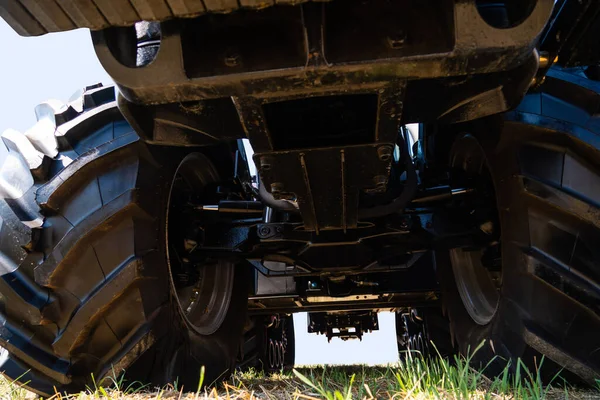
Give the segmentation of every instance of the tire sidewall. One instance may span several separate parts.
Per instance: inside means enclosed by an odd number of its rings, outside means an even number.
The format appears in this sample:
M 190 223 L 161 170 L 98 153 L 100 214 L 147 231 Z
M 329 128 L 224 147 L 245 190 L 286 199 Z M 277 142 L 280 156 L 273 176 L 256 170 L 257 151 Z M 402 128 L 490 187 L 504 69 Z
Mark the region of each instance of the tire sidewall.
M 487 159 L 487 163 L 496 193 L 496 203 L 501 227 L 502 259 L 502 283 L 498 307 L 491 321 L 485 325 L 479 325 L 471 318 L 464 305 L 457 287 L 456 281 L 448 251 L 439 251 L 436 256 L 445 312 L 450 322 L 454 344 L 463 356 L 471 358 L 474 364 L 480 367 L 489 364 L 487 372 L 493 374 L 501 372 L 509 359 L 516 359 L 524 354 L 527 346 L 522 338 L 522 319 L 516 303 L 512 299 L 514 293 L 524 290 L 522 276 L 527 264 L 520 247 L 529 246 L 529 231 L 527 221 L 527 209 L 523 206 L 522 186 L 519 176 L 517 150 L 521 139 L 511 131 L 504 129 L 504 120 L 497 116 L 473 123 L 467 133 L 476 138 Z M 459 149 L 453 146 L 450 157 L 454 156 Z M 464 136 L 463 132 L 457 136 L 457 140 Z
M 156 177 L 156 189 L 160 196 L 160 206 L 156 220 L 159 240 L 159 255 L 164 273 L 163 287 L 169 295 L 168 316 L 159 320 L 156 324 L 167 324 L 167 329 L 156 327 L 164 336 L 158 339 L 156 361 L 151 382 L 162 384 L 176 383 L 192 390 L 196 390 L 200 377 L 202 367 L 204 367 L 203 385 L 210 385 L 221 379 L 226 378 L 233 370 L 247 309 L 246 269 L 239 265 L 235 265 L 232 293 L 225 318 L 218 329 L 210 335 L 202 335 L 191 327 L 180 306 L 172 282 L 168 256 L 168 222 L 168 208 L 172 182 L 181 161 L 193 154 L 190 150 L 148 145 L 149 150 L 154 158 L 162 165 L 160 177 Z

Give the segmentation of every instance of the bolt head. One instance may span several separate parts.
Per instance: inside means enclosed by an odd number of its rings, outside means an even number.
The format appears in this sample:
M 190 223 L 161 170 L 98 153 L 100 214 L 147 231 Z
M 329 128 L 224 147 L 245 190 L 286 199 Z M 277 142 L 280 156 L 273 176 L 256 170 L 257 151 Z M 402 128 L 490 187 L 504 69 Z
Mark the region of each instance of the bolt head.
M 272 164 L 272 160 L 270 157 L 266 156 L 261 156 L 260 159 L 260 166 L 262 170 L 263 171 L 267 171 L 271 170 Z
M 225 65 L 229 67 L 235 67 L 239 65 L 240 63 L 241 58 L 239 54 L 235 53 L 232 53 L 225 56 L 224 61 Z
M 401 30 L 398 31 L 388 36 L 387 39 L 388 46 L 393 49 L 398 49 L 402 48 L 405 44 L 406 43 L 407 35 L 405 31 Z
M 379 147 L 377 151 L 379 159 L 384 162 L 389 162 L 391 159 L 393 154 L 393 150 L 392 146 L 386 145 Z
M 375 187 L 375 191 L 380 192 L 382 192 L 386 190 L 387 182 L 388 184 L 388 179 L 386 176 L 382 175 L 378 175 L 373 178 L 373 180 Z

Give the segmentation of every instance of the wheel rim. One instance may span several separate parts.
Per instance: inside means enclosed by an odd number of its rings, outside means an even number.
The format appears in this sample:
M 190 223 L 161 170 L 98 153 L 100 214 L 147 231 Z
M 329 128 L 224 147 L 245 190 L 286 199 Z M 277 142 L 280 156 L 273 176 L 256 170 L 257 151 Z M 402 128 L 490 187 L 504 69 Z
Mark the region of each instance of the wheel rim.
M 269 346 L 268 355 L 270 368 L 274 368 L 275 351 L 275 347 L 273 342 L 271 339 L 269 342 Z
M 467 312 L 474 322 L 480 325 L 485 325 L 491 322 L 498 308 L 500 302 L 501 270 L 494 271 L 484 265 L 482 261 L 485 252 L 489 250 L 495 251 L 499 250 L 499 231 L 495 227 L 499 227 L 495 202 L 495 191 L 484 151 L 477 140 L 472 135 L 465 135 L 456 143 L 460 148 L 457 155 L 452 158 L 452 167 L 461 171 L 465 180 L 460 186 L 474 189 L 483 195 L 471 201 L 475 204 L 465 204 L 468 211 L 483 205 L 493 211 L 495 223 L 489 226 L 494 227 L 495 232 L 489 233 L 490 237 L 487 244 L 474 249 L 455 248 L 450 250 L 451 263 L 458 291 Z
M 283 367 L 284 363 L 284 350 L 283 345 L 280 341 L 278 344 L 278 350 L 279 358 L 278 367 L 281 368 Z
M 494 281 L 485 267 L 481 264 L 482 251 L 465 251 L 462 249 L 452 249 L 450 253 L 453 271 L 455 276 L 458 290 L 463 303 L 470 317 L 479 325 L 486 325 L 492 320 L 497 310 L 500 298 L 497 288 Z
M 203 263 L 192 262 L 186 257 L 201 245 L 203 228 L 183 212 L 192 204 L 197 205 L 214 197 L 214 186 L 219 180 L 219 176 L 211 162 L 203 154 L 195 153 L 187 156 L 179 165 L 172 181 L 167 209 L 166 227 L 167 237 L 167 258 L 169 269 L 169 277 L 173 294 L 180 312 L 188 326 L 200 334 L 209 335 L 217 331 L 223 323 L 230 304 L 233 286 L 234 264 L 223 261 L 207 261 Z
M 417 346 L 422 355 L 425 355 L 426 353 L 426 345 L 422 334 L 421 331 L 418 335 L 417 340 Z

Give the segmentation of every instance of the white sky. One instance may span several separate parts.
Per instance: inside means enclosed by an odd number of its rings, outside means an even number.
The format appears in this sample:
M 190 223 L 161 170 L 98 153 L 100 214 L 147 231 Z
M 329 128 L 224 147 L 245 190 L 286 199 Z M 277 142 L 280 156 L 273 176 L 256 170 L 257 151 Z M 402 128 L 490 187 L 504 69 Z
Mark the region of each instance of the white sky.
M 35 37 L 21 37 L 0 17 L 0 133 L 9 128 L 24 131 L 35 123 L 34 107 L 43 101 L 53 98 L 65 101 L 76 91 L 88 85 L 100 82 L 107 83 L 112 82 L 102 68 L 95 55 L 88 30 L 80 30 Z
M 92 46 L 89 31 L 79 30 L 28 38 L 19 36 L 0 17 L 0 109 L 0 133 L 10 127 L 23 132 L 35 123 L 34 107 L 41 102 L 51 98 L 65 101 L 80 88 L 99 82 L 107 84 L 112 81 L 98 62 Z M 295 314 L 296 338 L 296 364 L 383 364 L 397 361 L 397 350 L 394 321 L 394 315 L 382 312 L 379 317 L 380 330 L 364 336 L 362 342 L 356 340 L 344 342 L 339 339 L 334 339 L 329 344 L 326 337 L 307 333 L 307 317 L 305 313 Z
M 345 342 L 335 337 L 329 344 L 325 335 L 307 334 L 307 313 L 299 313 L 294 315 L 294 319 L 296 339 L 296 365 L 332 364 L 362 364 L 377 365 L 398 362 L 398 353 L 396 341 L 395 322 L 394 313 L 379 313 L 379 320 L 380 330 L 365 334 L 361 341 L 353 340 Z

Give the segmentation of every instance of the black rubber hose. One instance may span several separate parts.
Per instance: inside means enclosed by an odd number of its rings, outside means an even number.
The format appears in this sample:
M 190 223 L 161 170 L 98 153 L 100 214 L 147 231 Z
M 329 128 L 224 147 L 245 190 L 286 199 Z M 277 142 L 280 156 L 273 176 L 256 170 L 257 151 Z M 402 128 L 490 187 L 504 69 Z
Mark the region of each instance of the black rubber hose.
M 291 202 L 284 200 L 276 200 L 266 189 L 262 181 L 258 175 L 259 187 L 257 196 L 260 201 L 267 206 L 277 210 L 288 212 L 298 212 L 298 209 Z
M 404 143 L 402 147 L 402 155 L 405 160 L 407 179 L 406 184 L 401 194 L 391 202 L 386 204 L 373 207 L 360 209 L 358 213 L 358 218 L 361 219 L 373 218 L 385 216 L 399 211 L 405 208 L 416 195 L 418 181 L 416 171 L 408 149 L 409 143 L 406 135 L 406 131 L 403 127 L 402 132 Z

